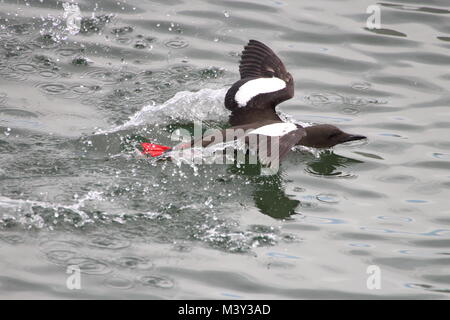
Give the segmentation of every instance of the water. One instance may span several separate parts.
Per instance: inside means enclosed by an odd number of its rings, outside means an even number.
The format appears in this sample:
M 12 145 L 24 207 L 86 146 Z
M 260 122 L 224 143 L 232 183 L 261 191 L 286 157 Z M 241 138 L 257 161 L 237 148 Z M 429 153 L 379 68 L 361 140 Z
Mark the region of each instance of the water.
M 373 1 L 193 1 L 78 1 L 81 21 L 64 10 L 62 1 L 31 1 L 0 0 L 0 298 L 208 298 L 217 299 L 288 298 L 450 298 L 450 226 L 448 192 L 450 184 L 449 101 L 449 7 L 447 1 L 400 1 L 380 3 L 382 29 L 368 30 L 366 9 Z M 237 78 L 238 55 L 249 38 L 261 40 L 278 52 L 295 78 L 297 96 L 278 107 L 285 117 L 303 123 L 332 123 L 347 131 L 368 135 L 368 142 L 317 152 L 298 150 L 287 157 L 278 176 L 262 177 L 254 166 L 210 165 L 190 166 L 148 161 L 135 154 L 135 145 L 146 140 L 172 145 L 170 134 L 178 128 L 192 129 L 193 121 L 202 120 L 205 127 L 223 127 L 228 115 L 221 103 L 226 90 Z M 369 290 L 366 286 L 368 265 L 377 265 L 381 271 L 381 289 Z M 68 265 L 81 268 L 81 290 L 69 290 L 66 285 Z

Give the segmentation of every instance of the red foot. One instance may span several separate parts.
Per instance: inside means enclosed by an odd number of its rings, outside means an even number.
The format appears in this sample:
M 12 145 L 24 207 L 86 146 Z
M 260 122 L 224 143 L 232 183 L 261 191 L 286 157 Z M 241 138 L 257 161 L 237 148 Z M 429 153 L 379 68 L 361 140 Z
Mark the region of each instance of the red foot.
M 162 154 L 168 150 L 172 149 L 171 148 L 166 146 L 154 144 L 152 143 L 141 143 L 141 145 L 143 149 L 142 154 L 150 155 L 150 156 L 154 157 L 162 155 Z

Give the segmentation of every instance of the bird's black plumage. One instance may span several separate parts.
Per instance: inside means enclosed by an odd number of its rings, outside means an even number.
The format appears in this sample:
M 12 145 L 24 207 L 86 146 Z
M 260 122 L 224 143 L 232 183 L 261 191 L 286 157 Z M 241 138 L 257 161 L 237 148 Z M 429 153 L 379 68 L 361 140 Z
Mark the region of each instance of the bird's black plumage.
M 275 108 L 278 104 L 291 98 L 294 96 L 294 82 L 292 76 L 287 70 L 280 58 L 268 47 L 263 43 L 256 40 L 250 40 L 243 50 L 239 68 L 240 75 L 241 79 L 234 83 L 225 96 L 225 107 L 232 112 L 229 119 L 230 124 L 235 125 L 245 124 L 251 121 L 266 120 L 273 119 L 271 120 L 279 119 L 275 112 Z M 240 106 L 236 100 L 236 95 L 240 88 L 246 83 L 253 80 L 261 79 L 262 78 L 277 78 L 285 82 L 285 88 L 271 92 L 258 94 L 248 101 L 245 106 Z

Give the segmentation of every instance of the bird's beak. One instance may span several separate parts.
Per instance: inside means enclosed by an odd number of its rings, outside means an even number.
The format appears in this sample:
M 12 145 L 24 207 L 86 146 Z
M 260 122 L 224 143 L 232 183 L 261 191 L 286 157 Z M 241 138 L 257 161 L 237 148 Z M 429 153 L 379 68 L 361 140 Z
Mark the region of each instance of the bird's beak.
M 365 139 L 368 137 L 361 135 L 347 135 L 349 136 L 345 137 L 344 142 L 354 141 L 359 140 Z

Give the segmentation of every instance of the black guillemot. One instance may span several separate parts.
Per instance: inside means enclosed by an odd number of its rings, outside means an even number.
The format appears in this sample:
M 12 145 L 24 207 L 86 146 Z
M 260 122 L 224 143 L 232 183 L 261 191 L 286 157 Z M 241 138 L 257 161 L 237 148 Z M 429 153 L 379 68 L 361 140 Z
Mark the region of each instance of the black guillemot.
M 142 143 L 143 153 L 153 156 L 159 156 L 168 151 L 187 149 L 195 146 L 206 147 L 216 144 L 240 139 L 246 143 L 250 150 L 254 149 L 258 153 L 260 161 L 264 164 L 270 164 L 273 151 L 276 150 L 277 162 L 281 161 L 292 148 L 297 145 L 316 148 L 329 148 L 342 143 L 358 140 L 365 139 L 365 136 L 346 133 L 333 125 L 323 124 L 304 127 L 297 124 L 282 121 L 275 110 L 276 106 L 282 102 L 292 98 L 294 94 L 294 81 L 292 76 L 286 69 L 283 63 L 279 58 L 268 46 L 256 40 L 250 40 L 244 48 L 239 66 L 240 80 L 234 83 L 227 92 L 225 98 L 225 107 L 232 112 L 228 121 L 232 127 L 227 129 L 219 130 L 215 134 L 205 135 L 186 143 L 179 144 L 172 149 L 167 147 L 149 143 Z M 253 136 L 256 143 L 250 144 Z

